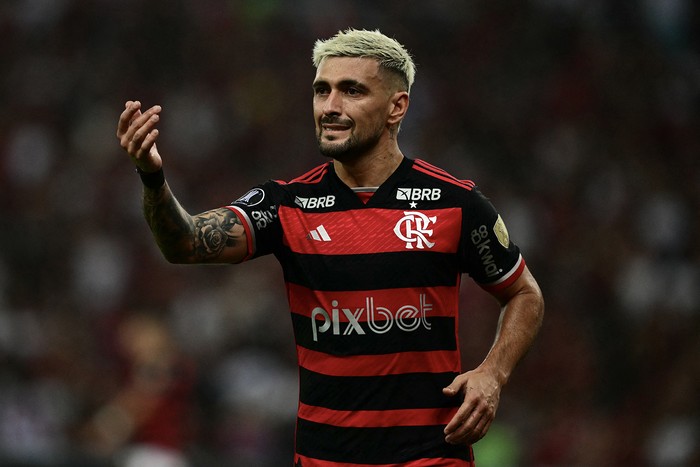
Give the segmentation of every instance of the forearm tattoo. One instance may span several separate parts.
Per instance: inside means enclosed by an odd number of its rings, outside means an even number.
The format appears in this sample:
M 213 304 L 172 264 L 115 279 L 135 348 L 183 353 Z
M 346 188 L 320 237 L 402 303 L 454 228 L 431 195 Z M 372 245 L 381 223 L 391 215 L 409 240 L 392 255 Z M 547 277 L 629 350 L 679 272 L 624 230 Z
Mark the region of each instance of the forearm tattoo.
M 192 217 L 180 206 L 166 185 L 158 189 L 144 189 L 143 202 L 144 215 L 163 254 L 171 261 L 189 263 L 216 262 L 226 247 L 234 247 L 238 242 L 243 241 L 244 229 L 240 220 L 234 212 L 224 208 L 213 210 Z

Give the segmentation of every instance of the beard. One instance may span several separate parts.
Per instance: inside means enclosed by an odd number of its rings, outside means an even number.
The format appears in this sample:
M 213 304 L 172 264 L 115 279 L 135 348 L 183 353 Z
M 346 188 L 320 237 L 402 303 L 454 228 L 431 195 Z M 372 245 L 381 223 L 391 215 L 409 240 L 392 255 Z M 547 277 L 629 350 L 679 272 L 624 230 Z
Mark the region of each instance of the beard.
M 320 153 L 324 156 L 330 158 L 343 162 L 354 160 L 358 158 L 376 146 L 381 137 L 383 128 L 378 128 L 366 137 L 361 138 L 351 129 L 350 135 L 346 140 L 341 143 L 336 143 L 333 141 L 324 141 L 322 135 L 323 130 L 320 128 L 317 134 L 317 140 Z M 320 123 L 326 123 L 325 120 Z

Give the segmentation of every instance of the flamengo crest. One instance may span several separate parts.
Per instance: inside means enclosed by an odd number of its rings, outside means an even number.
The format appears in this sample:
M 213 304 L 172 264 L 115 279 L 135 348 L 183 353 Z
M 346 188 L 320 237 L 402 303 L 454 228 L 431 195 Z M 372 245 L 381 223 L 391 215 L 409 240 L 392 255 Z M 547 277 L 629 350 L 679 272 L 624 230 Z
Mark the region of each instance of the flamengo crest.
M 400 240 L 406 242 L 406 249 L 418 249 L 431 248 L 436 244 L 430 241 L 434 231 L 429 227 L 436 222 L 438 216 L 429 216 L 417 211 L 404 211 L 404 216 L 397 223 L 394 228 L 394 232 Z

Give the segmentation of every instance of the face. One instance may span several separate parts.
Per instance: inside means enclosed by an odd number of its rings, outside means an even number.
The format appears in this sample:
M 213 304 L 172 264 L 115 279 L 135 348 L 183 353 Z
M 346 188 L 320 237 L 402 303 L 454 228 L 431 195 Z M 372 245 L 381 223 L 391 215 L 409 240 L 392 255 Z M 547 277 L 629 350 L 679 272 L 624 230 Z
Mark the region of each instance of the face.
M 394 93 L 389 74 L 381 70 L 377 61 L 370 58 L 340 57 L 330 57 L 323 60 L 318 67 L 313 86 L 314 95 L 313 106 L 318 144 L 322 154 L 342 162 L 355 159 L 369 153 L 388 139 L 390 126 L 394 124 L 391 116 Z

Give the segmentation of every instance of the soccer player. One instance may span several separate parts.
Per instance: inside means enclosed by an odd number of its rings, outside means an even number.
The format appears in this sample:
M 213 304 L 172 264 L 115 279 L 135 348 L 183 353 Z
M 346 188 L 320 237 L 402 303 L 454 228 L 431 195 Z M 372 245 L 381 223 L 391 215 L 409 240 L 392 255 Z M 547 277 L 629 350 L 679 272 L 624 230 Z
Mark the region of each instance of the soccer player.
M 510 239 L 503 219 L 471 181 L 458 178 L 422 160 L 404 157 L 397 142 L 399 127 L 409 107 L 409 93 L 416 72 L 411 56 L 400 43 L 378 32 L 351 29 L 314 44 L 313 109 L 318 146 L 328 161 L 289 182 L 267 180 L 227 205 L 192 216 L 179 204 L 164 177 L 162 158 L 156 147 L 160 105 L 143 110 L 139 101 L 128 101 L 118 123 L 117 136 L 142 177 L 144 214 L 163 255 L 172 263 L 238 263 L 272 253 L 282 266 L 296 342 L 300 382 L 294 465 L 299 467 L 366 466 L 474 466 L 471 444 L 484 437 L 495 416 L 502 388 L 534 340 L 543 319 L 543 297 L 518 248 Z M 464 272 L 495 297 L 503 307 L 493 345 L 478 368 L 462 372 L 457 331 L 459 285 Z

